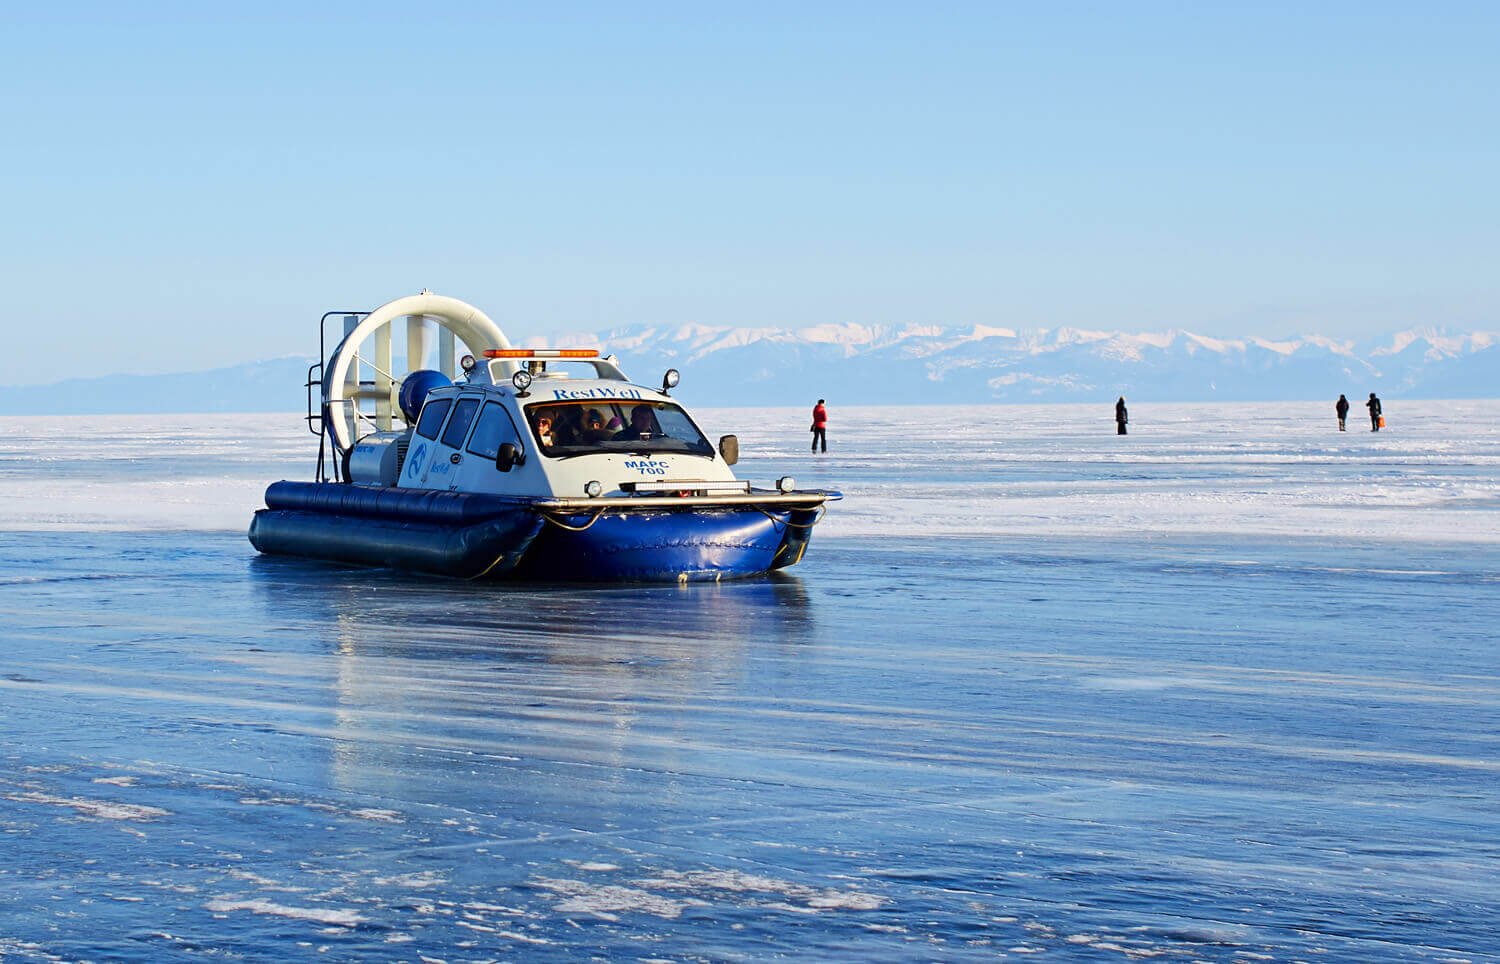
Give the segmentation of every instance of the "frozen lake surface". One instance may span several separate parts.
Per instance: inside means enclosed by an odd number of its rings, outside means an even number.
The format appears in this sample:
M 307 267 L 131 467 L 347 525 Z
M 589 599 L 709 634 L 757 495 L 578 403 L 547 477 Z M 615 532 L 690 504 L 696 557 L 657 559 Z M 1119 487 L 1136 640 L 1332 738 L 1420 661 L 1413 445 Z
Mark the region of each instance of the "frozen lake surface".
M 243 533 L 267 480 L 310 477 L 313 441 L 296 417 L 0 418 L 0 960 L 552 960 L 927 959 L 1488 961 L 1500 951 L 1500 402 L 1388 403 L 1389 430 L 1333 432 L 1331 406 L 1132 406 L 1132 436 L 1115 438 L 1108 406 L 833 409 L 829 456 L 809 457 L 803 410 L 710 410 L 706 430 L 741 434 L 745 476 L 843 488 L 803 563 L 783 577 L 712 586 L 610 587 L 476 585 L 255 556 Z

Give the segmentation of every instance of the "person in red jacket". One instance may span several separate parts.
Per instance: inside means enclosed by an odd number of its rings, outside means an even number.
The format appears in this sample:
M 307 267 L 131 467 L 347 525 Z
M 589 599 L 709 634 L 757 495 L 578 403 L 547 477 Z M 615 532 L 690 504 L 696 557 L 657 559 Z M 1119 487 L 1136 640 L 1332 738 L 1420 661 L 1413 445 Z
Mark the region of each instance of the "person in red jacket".
M 827 416 L 824 399 L 819 399 L 812 413 L 812 425 L 811 430 L 813 435 L 812 446 L 812 452 L 818 452 L 820 441 L 824 454 L 827 450 L 826 433 Z

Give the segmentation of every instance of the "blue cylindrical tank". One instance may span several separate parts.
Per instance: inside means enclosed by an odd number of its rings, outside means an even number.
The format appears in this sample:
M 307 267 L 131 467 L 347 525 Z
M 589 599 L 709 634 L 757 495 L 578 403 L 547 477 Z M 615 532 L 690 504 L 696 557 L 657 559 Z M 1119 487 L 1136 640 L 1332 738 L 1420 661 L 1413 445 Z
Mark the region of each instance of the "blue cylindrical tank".
M 399 406 L 407 422 L 414 423 L 428 394 L 434 389 L 452 384 L 452 380 L 439 371 L 422 369 L 408 373 L 402 381 L 398 398 Z

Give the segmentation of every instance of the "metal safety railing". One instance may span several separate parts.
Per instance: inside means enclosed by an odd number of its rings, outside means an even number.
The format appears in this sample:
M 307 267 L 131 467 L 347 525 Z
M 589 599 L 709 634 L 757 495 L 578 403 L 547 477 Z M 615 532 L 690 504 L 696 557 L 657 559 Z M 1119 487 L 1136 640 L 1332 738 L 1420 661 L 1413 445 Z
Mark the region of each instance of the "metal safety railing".
M 332 458 L 328 458 L 332 444 L 329 436 L 328 421 L 331 417 L 346 417 L 342 412 L 336 415 L 330 412 L 324 400 L 324 379 L 326 362 L 329 356 L 327 345 L 327 324 L 330 318 L 361 319 L 368 315 L 368 311 L 345 311 L 325 311 L 319 322 L 319 360 L 309 367 L 305 384 L 306 398 L 306 422 L 310 433 L 319 437 L 316 473 L 317 481 L 343 481 L 346 475 L 335 450 Z M 362 416 L 355 400 L 346 400 L 353 408 L 356 420 Z M 331 480 L 329 470 L 330 462 L 332 466 Z

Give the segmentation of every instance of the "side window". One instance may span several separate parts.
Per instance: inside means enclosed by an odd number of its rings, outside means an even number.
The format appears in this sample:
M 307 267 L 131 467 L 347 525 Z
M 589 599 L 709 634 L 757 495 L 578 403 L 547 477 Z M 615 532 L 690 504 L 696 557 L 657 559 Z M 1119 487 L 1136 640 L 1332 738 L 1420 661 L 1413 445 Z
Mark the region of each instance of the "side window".
M 452 403 L 452 399 L 442 399 L 430 402 L 424 406 L 416 431 L 418 435 L 428 439 L 436 439 L 440 427 Z
M 441 444 L 455 449 L 461 447 L 468 429 L 479 406 L 479 398 L 467 397 L 459 400 L 453 408 L 453 412 L 442 435 Z
M 507 441 L 519 445 L 519 436 L 509 415 L 502 404 L 491 401 L 484 406 L 469 441 L 468 452 L 493 460 L 497 455 L 499 446 Z

